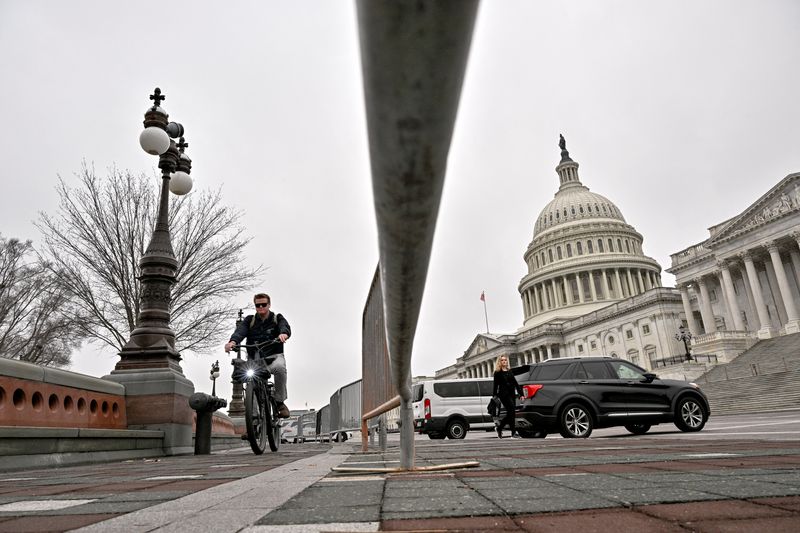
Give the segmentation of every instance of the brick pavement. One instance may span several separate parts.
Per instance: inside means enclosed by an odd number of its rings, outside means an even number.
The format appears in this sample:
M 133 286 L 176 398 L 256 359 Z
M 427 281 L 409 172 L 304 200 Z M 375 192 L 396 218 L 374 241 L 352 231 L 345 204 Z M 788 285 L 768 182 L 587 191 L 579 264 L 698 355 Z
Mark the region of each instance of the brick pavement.
M 254 457 L 247 449 L 202 456 L 175 457 L 63 468 L 0 473 L 0 531 L 61 531 L 88 525 L 86 531 L 372 531 L 472 530 L 525 531 L 797 531 L 800 523 L 800 442 L 747 439 L 716 441 L 682 435 L 576 440 L 501 440 L 486 438 L 416 443 L 416 462 L 418 466 L 478 460 L 479 468 L 439 472 L 354 475 L 329 471 L 331 466 L 398 466 L 399 453 L 395 443 L 384 453 L 360 454 L 350 443 L 285 445 L 279 453 Z M 280 493 L 265 499 L 263 485 L 282 487 Z M 59 509 L 47 507 L 59 501 L 76 504 Z

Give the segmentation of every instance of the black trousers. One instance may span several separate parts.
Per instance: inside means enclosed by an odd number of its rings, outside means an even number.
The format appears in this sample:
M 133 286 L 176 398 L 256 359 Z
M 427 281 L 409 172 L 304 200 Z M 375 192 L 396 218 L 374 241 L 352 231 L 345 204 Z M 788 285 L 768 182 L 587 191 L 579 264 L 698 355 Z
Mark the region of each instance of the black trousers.
M 506 412 L 506 416 L 499 422 L 498 430 L 501 431 L 507 424 L 514 435 L 515 431 L 515 398 L 512 396 L 500 396 L 501 402 Z

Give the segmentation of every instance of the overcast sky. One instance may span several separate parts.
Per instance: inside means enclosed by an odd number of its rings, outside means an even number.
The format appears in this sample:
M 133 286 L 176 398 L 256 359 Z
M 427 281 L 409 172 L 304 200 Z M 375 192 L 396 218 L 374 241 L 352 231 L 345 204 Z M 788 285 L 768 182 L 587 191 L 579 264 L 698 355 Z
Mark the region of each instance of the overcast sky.
M 58 200 L 54 187 L 58 174 L 70 181 L 84 159 L 101 171 L 111 166 L 152 174 L 158 162 L 139 148 L 138 137 L 154 86 L 168 96 L 162 107 L 186 127 L 196 189 L 222 187 L 225 204 L 241 211 L 248 233 L 254 237 L 246 261 L 270 267 L 261 286 L 292 325 L 293 337 L 287 345 L 290 408 L 322 407 L 336 388 L 360 378 L 361 315 L 378 256 L 370 177 L 355 7 L 353 1 L 258 2 L 140 2 L 0 0 L 0 106 L 5 123 L 0 132 L 0 159 L 3 175 L 0 202 L 0 234 L 41 242 L 33 223 L 39 211 L 54 213 Z M 739 213 L 789 173 L 800 171 L 800 4 L 792 0 L 647 1 L 542 1 L 484 1 L 480 6 L 460 106 L 412 362 L 413 374 L 427 374 L 454 362 L 485 327 L 480 292 L 485 291 L 491 332 L 512 333 L 522 325 L 522 306 L 517 287 L 526 270 L 522 255 L 532 238 L 534 220 L 557 190 L 558 134 L 563 133 L 584 185 L 612 200 L 644 238 L 644 252 L 669 269 L 671 254 L 707 238 L 707 228 Z M 183 369 L 199 391 L 210 391 L 210 362 L 219 358 L 223 371 L 221 395 L 229 395 L 229 364 L 221 348 L 215 353 L 185 354 Z M 112 350 L 85 348 L 74 356 L 73 370 L 101 376 L 111 371 L 118 358 Z M 251 308 L 251 294 L 242 294 L 235 304 Z M 664 272 L 665 285 L 675 280 Z

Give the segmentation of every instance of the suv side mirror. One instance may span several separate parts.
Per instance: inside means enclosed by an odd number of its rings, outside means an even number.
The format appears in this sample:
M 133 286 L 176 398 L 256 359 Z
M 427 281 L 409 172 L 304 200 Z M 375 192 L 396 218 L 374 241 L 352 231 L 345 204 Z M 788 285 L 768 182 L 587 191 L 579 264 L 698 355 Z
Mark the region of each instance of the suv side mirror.
M 646 383 L 650 383 L 654 380 L 658 378 L 658 376 L 656 374 L 652 373 L 645 373 L 644 375 L 645 381 Z

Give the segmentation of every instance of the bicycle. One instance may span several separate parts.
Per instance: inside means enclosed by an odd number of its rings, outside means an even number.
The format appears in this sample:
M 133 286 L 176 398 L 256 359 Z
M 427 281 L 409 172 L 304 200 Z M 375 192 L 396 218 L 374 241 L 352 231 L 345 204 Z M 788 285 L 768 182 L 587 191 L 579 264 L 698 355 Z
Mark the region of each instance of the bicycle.
M 230 363 L 234 366 L 233 379 L 242 383 L 245 393 L 245 422 L 247 433 L 247 438 L 254 453 L 259 456 L 265 452 L 267 441 L 270 449 L 274 452 L 278 451 L 280 443 L 281 421 L 278 415 L 278 403 L 274 397 L 274 385 L 269 379 L 272 375 L 266 367 L 278 356 L 261 358 L 261 349 L 281 341 L 275 340 L 249 345 L 240 343 L 231 348 L 239 355 L 241 348 L 256 348 L 256 354 L 254 359 L 233 359 Z

